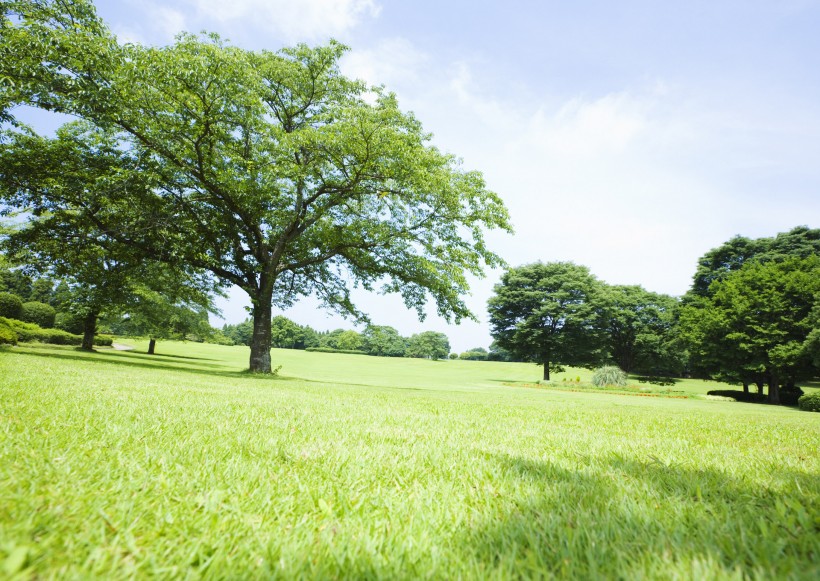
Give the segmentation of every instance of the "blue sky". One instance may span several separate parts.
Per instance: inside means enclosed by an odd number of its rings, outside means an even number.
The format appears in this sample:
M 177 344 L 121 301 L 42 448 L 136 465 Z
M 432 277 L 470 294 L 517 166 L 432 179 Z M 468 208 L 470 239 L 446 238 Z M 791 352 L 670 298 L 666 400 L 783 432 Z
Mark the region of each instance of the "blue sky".
M 480 170 L 509 207 L 517 234 L 490 236 L 493 246 L 512 266 L 535 261 L 570 260 L 587 266 L 600 278 L 611 284 L 640 284 L 649 290 L 679 295 L 688 289 L 698 256 L 738 233 L 750 237 L 770 236 L 802 224 L 820 228 L 820 5 L 819 1 L 540 1 L 254 0 L 96 0 L 98 10 L 122 41 L 167 44 L 178 31 L 215 31 L 242 47 L 274 49 L 297 42 L 322 43 L 332 36 L 352 47 L 342 66 L 345 73 L 395 90 L 404 109 L 413 110 L 440 147 L 463 158 L 466 167 Z M 489 271 L 487 279 L 476 281 L 468 303 L 482 322 L 450 326 L 432 314 L 423 324 L 395 298 L 360 295 L 360 303 L 378 324 L 393 325 L 406 335 L 428 329 L 447 332 L 454 350 L 490 345 L 485 306 L 500 273 Z M 298 322 L 328 329 L 352 324 L 322 313 L 309 298 L 285 313 Z M 236 322 L 246 317 L 244 295 L 238 291 L 222 304 L 225 320 Z

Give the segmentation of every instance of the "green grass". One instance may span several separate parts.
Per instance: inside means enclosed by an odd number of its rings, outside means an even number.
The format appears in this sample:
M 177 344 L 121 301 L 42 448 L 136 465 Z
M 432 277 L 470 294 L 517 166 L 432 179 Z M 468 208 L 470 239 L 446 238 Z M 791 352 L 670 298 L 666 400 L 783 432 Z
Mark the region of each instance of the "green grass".
M 714 579 L 817 579 L 820 571 L 820 415 L 769 406 L 705 400 L 632 397 L 606 393 L 577 393 L 503 385 L 537 380 L 541 371 L 533 365 L 461 361 L 425 361 L 274 350 L 274 362 L 284 365 L 278 379 L 246 375 L 246 348 L 161 342 L 154 358 L 138 351 L 85 354 L 69 348 L 29 345 L 0 349 L 0 578 L 397 578 L 489 578 L 506 577 Z M 717 386 L 695 381 L 673 386 L 698 395 Z

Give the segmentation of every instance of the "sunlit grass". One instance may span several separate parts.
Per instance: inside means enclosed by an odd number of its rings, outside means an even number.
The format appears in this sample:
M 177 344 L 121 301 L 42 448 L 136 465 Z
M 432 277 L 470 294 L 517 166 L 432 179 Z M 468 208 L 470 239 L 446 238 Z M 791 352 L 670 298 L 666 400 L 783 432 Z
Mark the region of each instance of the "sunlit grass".
M 274 361 L 284 366 L 278 379 L 245 375 L 248 349 L 160 342 L 156 357 L 138 351 L 85 354 L 64 347 L 24 346 L 0 351 L 0 577 L 41 578 L 131 577 L 206 578 L 465 578 L 554 576 L 572 578 L 818 578 L 820 572 L 820 414 L 733 402 L 632 397 L 602 393 L 559 392 L 503 385 L 537 380 L 541 371 L 533 365 L 450 361 L 438 362 L 275 350 Z

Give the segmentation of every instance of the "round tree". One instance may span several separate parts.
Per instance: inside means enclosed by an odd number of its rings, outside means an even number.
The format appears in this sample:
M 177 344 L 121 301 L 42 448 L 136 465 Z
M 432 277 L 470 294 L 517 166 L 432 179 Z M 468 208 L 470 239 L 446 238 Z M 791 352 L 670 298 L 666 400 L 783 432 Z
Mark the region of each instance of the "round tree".
M 568 262 L 554 262 L 545 264 L 540 262 L 507 270 L 494 288 L 495 295 L 489 301 L 491 332 L 498 346 L 524 360 L 544 365 L 543 379 L 550 380 L 550 367 L 554 369 L 564 365 L 590 367 L 600 362 L 604 345 L 601 330 L 601 321 L 605 307 L 602 285 L 585 267 Z

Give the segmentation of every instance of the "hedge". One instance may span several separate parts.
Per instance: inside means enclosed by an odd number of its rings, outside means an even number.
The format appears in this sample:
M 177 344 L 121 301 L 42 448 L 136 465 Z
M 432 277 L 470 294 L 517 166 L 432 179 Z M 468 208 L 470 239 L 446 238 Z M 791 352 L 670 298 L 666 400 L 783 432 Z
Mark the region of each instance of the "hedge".
M 5 326 L 10 327 L 17 337 L 17 341 L 22 342 L 37 342 L 60 345 L 74 345 L 78 346 L 82 344 L 83 336 L 70 333 L 57 329 L 44 329 L 33 323 L 27 323 L 17 320 L 0 317 L 0 327 Z M 94 339 L 94 345 L 99 346 L 111 346 L 113 342 L 113 337 L 98 335 Z
M 327 353 L 357 354 L 358 355 L 367 355 L 367 353 L 363 351 L 351 350 L 347 350 L 337 349 L 326 347 L 308 347 L 304 351 Z
M 18 340 L 18 336 L 12 327 L 7 323 L 3 321 L 5 320 L 0 320 L 0 344 L 7 344 L 16 345 Z

